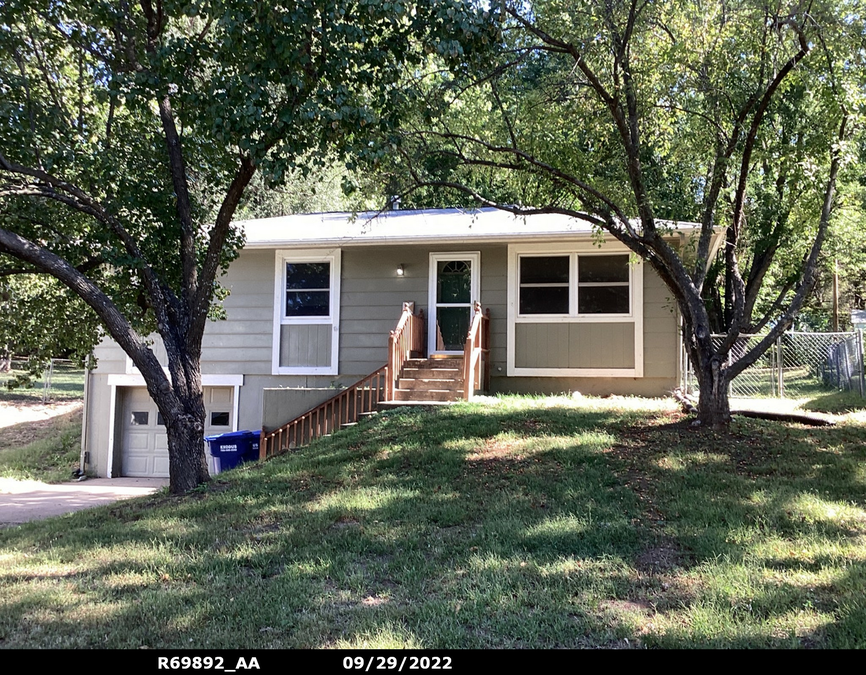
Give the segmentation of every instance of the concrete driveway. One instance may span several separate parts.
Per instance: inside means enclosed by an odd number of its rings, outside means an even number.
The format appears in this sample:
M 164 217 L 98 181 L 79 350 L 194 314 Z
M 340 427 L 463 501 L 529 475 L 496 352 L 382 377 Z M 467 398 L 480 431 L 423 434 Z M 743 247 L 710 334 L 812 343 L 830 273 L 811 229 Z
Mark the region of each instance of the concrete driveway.
M 168 484 L 168 478 L 97 478 L 84 481 L 58 484 L 48 484 L 35 481 L 19 481 L 11 479 L 0 478 L 0 527 L 19 524 L 33 520 L 38 520 L 75 511 L 115 502 L 120 500 L 153 493 Z

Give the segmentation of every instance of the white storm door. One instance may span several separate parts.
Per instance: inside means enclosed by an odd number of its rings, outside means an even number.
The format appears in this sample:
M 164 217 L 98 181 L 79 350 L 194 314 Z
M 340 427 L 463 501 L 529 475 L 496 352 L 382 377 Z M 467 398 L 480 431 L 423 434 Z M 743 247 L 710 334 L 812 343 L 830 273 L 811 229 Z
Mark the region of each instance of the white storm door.
M 465 342 L 472 318 L 472 310 L 475 302 L 480 300 L 480 252 L 459 252 L 455 253 L 431 253 L 428 306 L 429 321 L 428 330 L 428 355 L 463 353 Z

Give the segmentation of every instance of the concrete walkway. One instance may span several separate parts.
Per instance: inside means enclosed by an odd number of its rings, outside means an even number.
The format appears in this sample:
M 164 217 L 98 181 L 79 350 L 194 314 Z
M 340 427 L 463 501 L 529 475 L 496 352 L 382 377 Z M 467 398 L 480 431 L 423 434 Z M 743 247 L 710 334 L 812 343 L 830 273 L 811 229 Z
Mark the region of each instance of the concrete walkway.
M 162 487 L 168 485 L 168 478 L 96 478 L 83 481 L 58 484 L 48 484 L 36 481 L 22 481 L 0 478 L 0 527 L 19 524 L 33 520 L 38 520 L 71 512 L 110 503 L 129 498 L 153 493 Z

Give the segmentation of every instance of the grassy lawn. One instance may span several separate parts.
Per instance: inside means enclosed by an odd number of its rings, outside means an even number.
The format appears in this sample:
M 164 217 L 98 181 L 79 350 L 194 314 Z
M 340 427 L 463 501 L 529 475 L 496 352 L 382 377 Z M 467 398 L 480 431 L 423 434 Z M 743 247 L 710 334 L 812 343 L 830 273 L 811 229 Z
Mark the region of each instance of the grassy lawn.
M 185 499 L 164 494 L 0 531 L 0 645 L 5 647 L 228 648 L 307 647 L 543 648 L 565 647 L 866 647 L 866 427 L 852 418 L 836 427 L 810 428 L 737 418 L 728 436 L 696 431 L 665 401 L 504 398 L 495 403 L 473 403 L 428 413 L 408 410 L 385 414 L 288 456 L 226 474 Z
M 859 393 L 844 391 L 836 391 L 832 392 L 827 392 L 813 397 L 801 404 L 801 408 L 808 411 L 821 412 L 835 414 L 844 414 L 852 412 L 859 412 L 866 411 L 866 398 L 860 396 Z
M 64 401 L 77 400 L 83 398 L 85 373 L 84 369 L 69 363 L 55 363 L 51 374 L 49 392 L 49 401 Z M 0 401 L 41 401 L 44 394 L 45 380 L 49 374 L 47 370 L 42 376 L 30 383 L 29 387 L 17 387 L 11 390 L 7 388 L 6 384 L 17 376 L 23 374 L 23 371 L 14 369 L 15 362 L 13 362 L 13 370 L 7 373 L 0 373 Z
M 0 477 L 22 480 L 38 480 L 51 483 L 70 480 L 72 472 L 79 465 L 82 412 L 80 408 L 71 412 L 40 421 L 23 422 L 15 425 L 0 428 Z

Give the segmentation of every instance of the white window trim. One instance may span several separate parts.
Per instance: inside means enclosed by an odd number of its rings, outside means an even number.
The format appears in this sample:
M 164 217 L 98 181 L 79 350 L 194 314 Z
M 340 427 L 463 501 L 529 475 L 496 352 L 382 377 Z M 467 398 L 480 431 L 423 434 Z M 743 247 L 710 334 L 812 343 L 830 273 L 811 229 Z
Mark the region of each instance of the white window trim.
M 338 375 L 340 307 L 341 251 L 337 249 L 296 249 L 294 250 L 277 250 L 275 257 L 274 292 L 274 323 L 272 353 L 272 375 Z M 330 308 L 328 316 L 305 317 L 284 317 L 286 262 L 298 263 L 317 262 L 330 262 Z M 288 367 L 279 365 L 281 325 L 332 325 L 331 356 L 329 366 L 296 366 Z
M 244 378 L 244 374 L 201 374 L 201 380 L 202 386 L 212 387 L 238 387 L 243 386 Z M 142 375 L 138 374 L 109 374 L 107 377 L 107 384 L 111 386 L 138 387 L 145 387 L 146 383 Z
M 577 261 L 579 256 L 621 255 L 630 253 L 629 249 L 619 242 L 605 244 L 603 251 L 591 242 L 576 242 L 574 243 L 509 245 L 507 279 L 507 348 L 506 371 L 508 376 L 571 377 L 643 377 L 644 365 L 643 296 L 644 282 L 643 261 L 639 259 L 629 265 L 630 310 L 629 314 L 578 314 L 577 309 Z M 517 323 L 634 323 L 634 368 L 519 368 L 515 366 L 516 328 Z M 569 314 L 541 314 L 519 315 L 519 257 L 524 256 L 570 256 L 569 276 Z

